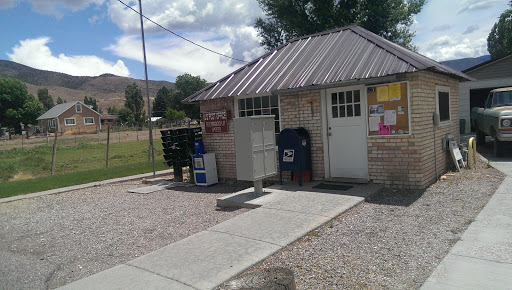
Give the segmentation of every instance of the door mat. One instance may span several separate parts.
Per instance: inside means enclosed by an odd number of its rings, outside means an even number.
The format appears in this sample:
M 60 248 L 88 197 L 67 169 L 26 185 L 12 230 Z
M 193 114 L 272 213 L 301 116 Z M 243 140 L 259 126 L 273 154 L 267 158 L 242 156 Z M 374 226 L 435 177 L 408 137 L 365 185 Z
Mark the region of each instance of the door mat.
M 332 190 L 345 191 L 350 189 L 354 187 L 352 186 L 340 184 L 334 184 L 324 183 L 320 183 L 312 188 L 319 189 Z

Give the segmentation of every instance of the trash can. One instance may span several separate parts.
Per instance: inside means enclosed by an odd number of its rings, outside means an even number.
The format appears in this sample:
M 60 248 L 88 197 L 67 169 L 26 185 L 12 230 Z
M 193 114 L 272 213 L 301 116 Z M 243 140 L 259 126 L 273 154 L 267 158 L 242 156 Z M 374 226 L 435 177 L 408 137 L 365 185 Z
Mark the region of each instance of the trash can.
M 292 180 L 297 179 L 301 187 L 303 180 L 309 178 L 308 182 L 313 180 L 312 175 L 311 146 L 310 136 L 305 128 L 299 127 L 301 128 L 290 129 L 292 128 L 283 129 L 279 134 L 278 143 L 280 174 L 280 182 L 282 185 L 282 171 L 291 171 Z

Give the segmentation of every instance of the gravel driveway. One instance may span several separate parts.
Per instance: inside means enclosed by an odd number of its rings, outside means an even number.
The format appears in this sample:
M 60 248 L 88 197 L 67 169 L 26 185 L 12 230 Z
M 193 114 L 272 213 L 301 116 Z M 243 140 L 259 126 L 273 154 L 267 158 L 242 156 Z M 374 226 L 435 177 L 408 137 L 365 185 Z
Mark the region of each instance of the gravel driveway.
M 127 193 L 129 189 L 147 186 L 134 181 L 103 186 L 0 204 L 0 289 L 40 289 L 55 288 L 125 262 L 182 239 L 242 213 L 248 210 L 218 211 L 215 207 L 217 198 L 250 186 L 250 184 L 218 185 L 208 188 L 190 187 L 159 191 L 148 194 Z
M 487 168 L 486 164 L 480 161 L 478 170 L 465 170 L 433 185 L 424 191 L 411 191 L 386 189 L 370 200 L 342 215 L 250 269 L 246 273 L 274 266 L 281 266 L 294 270 L 297 289 L 416 289 L 420 287 L 474 219 L 490 198 L 504 178 L 503 174 L 492 168 Z

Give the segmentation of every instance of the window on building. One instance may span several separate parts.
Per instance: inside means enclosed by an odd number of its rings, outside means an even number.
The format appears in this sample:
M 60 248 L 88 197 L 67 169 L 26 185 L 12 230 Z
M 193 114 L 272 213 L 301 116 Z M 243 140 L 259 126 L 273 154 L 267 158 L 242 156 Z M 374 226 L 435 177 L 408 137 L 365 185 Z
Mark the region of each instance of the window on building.
M 65 121 L 65 125 L 68 126 L 76 125 L 76 119 L 74 118 L 65 118 L 64 121 Z
M 437 113 L 438 113 L 440 118 L 440 122 L 447 122 L 451 120 L 450 107 L 450 91 L 449 87 L 439 86 L 436 88 L 437 96 L 436 101 L 437 109 Z
M 92 117 L 85 117 L 84 120 L 84 124 L 87 125 L 94 124 L 94 118 Z
M 55 119 L 51 119 L 49 120 L 48 121 L 48 128 L 55 128 L 56 126 L 56 121 Z
M 76 111 L 77 113 L 81 113 L 82 111 L 82 109 L 81 104 L 78 103 L 74 106 L 76 107 Z
M 279 101 L 278 96 L 259 96 L 255 97 L 244 98 L 238 99 L 237 105 L 238 105 L 237 109 L 238 117 L 254 116 L 259 115 L 275 115 L 275 127 L 276 137 L 280 131 L 280 116 Z
M 361 116 L 361 105 L 360 90 L 355 90 L 353 91 L 349 91 L 335 92 L 331 94 L 331 103 L 332 117 L 335 118 L 356 117 Z

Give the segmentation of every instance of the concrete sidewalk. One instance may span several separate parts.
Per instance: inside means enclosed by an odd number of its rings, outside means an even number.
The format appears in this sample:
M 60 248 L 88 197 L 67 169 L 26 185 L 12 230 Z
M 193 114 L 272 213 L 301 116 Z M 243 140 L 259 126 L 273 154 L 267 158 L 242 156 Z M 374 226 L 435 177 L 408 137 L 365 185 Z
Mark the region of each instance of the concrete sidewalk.
M 464 233 L 461 238 L 454 246 L 423 285 L 421 289 L 512 289 L 512 163 L 510 159 L 502 162 L 491 162 L 492 166 L 508 175 L 487 204 Z
M 169 289 L 211 289 L 228 280 L 269 256 L 340 214 L 364 201 L 364 197 L 343 195 L 324 192 L 298 191 L 294 190 L 289 191 L 276 187 L 264 189 L 271 192 L 272 197 L 260 207 L 221 223 L 215 226 L 134 260 L 69 284 L 59 289 L 152 289 L 156 288 Z M 367 190 L 376 192 L 378 188 L 366 185 L 360 187 L 367 186 Z

